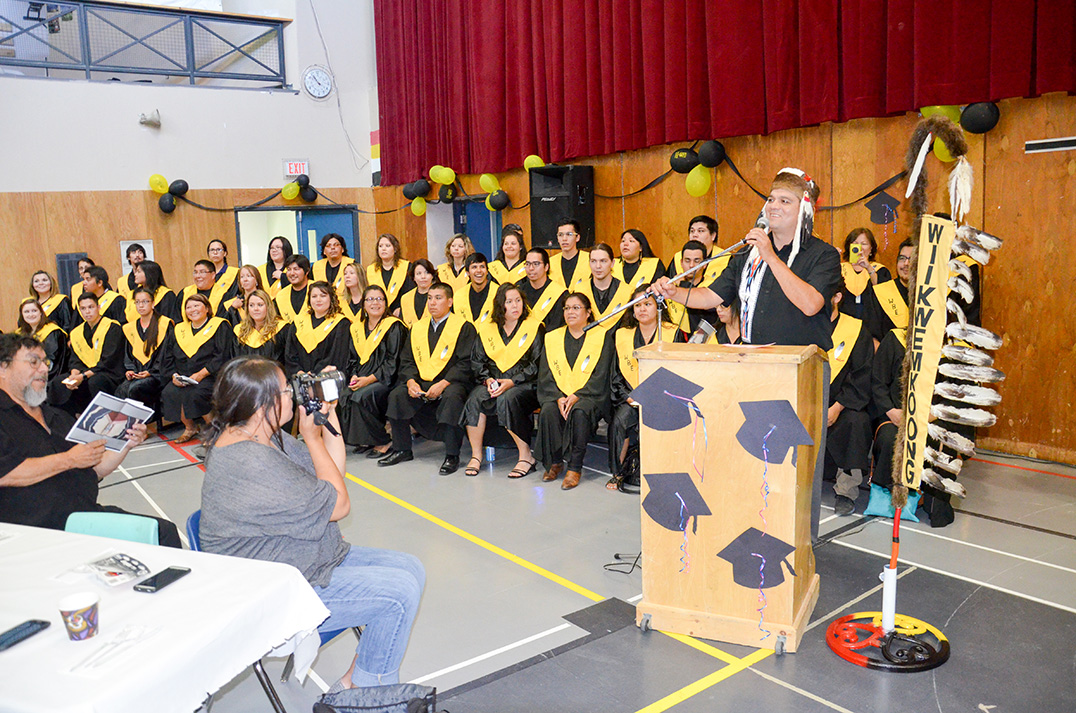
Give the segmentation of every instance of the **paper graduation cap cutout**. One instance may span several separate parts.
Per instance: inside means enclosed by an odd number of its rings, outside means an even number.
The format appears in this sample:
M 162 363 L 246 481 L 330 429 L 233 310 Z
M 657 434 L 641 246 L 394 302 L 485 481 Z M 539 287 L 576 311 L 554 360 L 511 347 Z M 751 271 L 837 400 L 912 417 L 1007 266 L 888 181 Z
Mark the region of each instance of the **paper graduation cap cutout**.
M 885 191 L 881 191 L 864 204 L 870 211 L 870 219 L 872 223 L 879 225 L 884 225 L 892 223 L 897 220 L 898 215 L 897 208 L 900 204 L 898 200 L 888 195 Z
M 642 503 L 643 510 L 658 524 L 667 529 L 675 531 L 686 531 L 688 518 L 695 518 L 692 528 L 693 534 L 697 528 L 697 520 L 699 516 L 712 515 L 711 511 L 689 475 L 684 472 L 644 474 L 649 490 Z
M 702 391 L 702 387 L 662 367 L 636 387 L 627 397 L 642 405 L 641 414 L 643 425 L 659 431 L 674 431 L 691 424 L 690 405 L 665 393 L 665 391 L 685 399 L 692 399 Z
M 796 445 L 812 445 L 813 441 L 787 399 L 770 401 L 740 402 L 739 405 L 746 419 L 736 435 L 736 439 L 747 451 L 758 459 L 777 464 L 784 462 L 788 449 L 792 448 L 792 464 L 796 465 L 797 459 Z M 764 455 L 763 448 L 764 439 L 768 455 Z
M 784 582 L 783 564 L 792 576 L 797 576 L 795 571 L 786 558 L 795 551 L 794 547 L 755 528 L 749 528 L 716 555 L 733 566 L 733 581 L 738 585 L 754 589 L 776 587 Z M 765 563 L 758 557 L 753 552 L 765 557 Z M 760 579 L 760 566 L 762 574 Z

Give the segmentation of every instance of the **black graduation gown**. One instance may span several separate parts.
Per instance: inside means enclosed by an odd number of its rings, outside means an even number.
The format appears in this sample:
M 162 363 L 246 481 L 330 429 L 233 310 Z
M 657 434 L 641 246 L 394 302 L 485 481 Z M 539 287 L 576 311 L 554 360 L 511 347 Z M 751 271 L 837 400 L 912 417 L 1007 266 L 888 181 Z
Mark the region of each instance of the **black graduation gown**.
M 434 402 L 436 423 L 440 426 L 458 427 L 466 398 L 474 382 L 471 358 L 476 332 L 472 324 L 464 320 L 452 352 L 443 368 L 434 378 L 427 380 L 422 378 L 419 372 L 410 337 L 400 350 L 400 365 L 396 383 L 390 395 L 387 415 L 390 420 L 410 420 L 426 405 L 422 400 L 411 398 L 407 390 L 407 380 L 414 379 L 424 392 L 441 379 L 451 383 L 442 393 L 441 398 Z M 440 333 L 435 336 L 428 327 L 426 336 L 432 349 Z M 422 329 L 426 322 L 420 321 L 411 330 Z M 441 324 L 442 331 L 448 322 Z
M 101 355 L 96 364 L 86 364 L 68 343 L 66 371 L 57 374 L 57 380 L 51 387 L 52 403 L 65 406 L 68 410 L 81 411 L 98 392 L 113 394 L 119 384 L 123 381 L 124 340 L 120 323 L 112 322 L 104 334 Z M 89 370 L 93 372 L 92 376 L 84 380 L 76 390 L 70 392 L 60 381 L 69 376 L 72 370 L 83 372 Z M 88 323 L 82 322 L 72 332 L 81 332 L 92 345 L 93 336 L 106 327 L 102 319 L 98 323 L 95 330 L 90 330 Z
M 872 337 L 880 342 L 890 330 L 895 328 L 906 329 L 908 324 L 895 324 L 887 312 L 883 309 L 875 292 L 874 286 L 870 286 L 863 292 L 863 317 L 864 325 Z M 908 288 L 898 279 L 895 283 L 898 291 L 903 298 L 905 304 L 908 304 Z M 885 283 L 879 282 L 879 286 Z
M 350 340 L 350 358 L 347 374 L 351 376 L 374 376 L 378 380 L 349 393 L 346 399 L 341 400 L 340 416 L 345 442 L 352 445 L 380 446 L 388 444 L 390 439 L 386 430 L 386 413 L 390 393 L 395 383 L 399 366 L 400 355 L 408 332 L 402 322 L 395 321 L 388 329 L 366 361 L 362 363 L 355 347 L 354 339 Z M 352 324 L 352 329 L 362 329 L 368 338 L 371 333 L 364 323 L 357 322 Z
M 343 315 L 327 334 L 320 334 L 320 339 L 315 347 L 309 351 L 301 342 L 298 335 L 298 326 L 294 324 L 287 334 L 284 351 L 284 364 L 286 374 L 290 380 L 298 372 L 316 373 L 331 365 L 342 371 L 346 370 L 349 363 L 350 338 L 349 331 L 351 324 Z M 309 316 L 310 323 L 316 331 L 320 330 L 326 319 Z
M 567 298 L 568 292 L 564 290 L 549 308 L 545 317 L 542 321 L 546 329 L 547 333 L 564 325 L 563 312 L 564 304 Z M 535 290 L 530 284 L 529 280 L 525 279 L 516 283 L 527 302 L 529 308 L 533 311 L 542 300 L 547 290 L 557 289 L 553 280 L 549 279 L 546 284 L 541 290 Z
M 59 299 L 52 303 L 51 309 L 46 308 L 46 303 L 41 303 L 42 311 L 55 323 L 67 333 L 76 323 L 74 316 L 74 312 L 69 297 L 64 294 L 58 294 Z
M 238 325 L 232 328 L 233 340 L 233 346 L 232 353 L 234 357 L 252 355 L 261 356 L 283 364 L 284 349 L 289 336 L 289 332 L 292 328 L 291 324 L 281 320 L 275 333 L 272 338 L 257 346 L 251 346 L 249 334 L 246 342 L 239 339 L 238 334 Z
M 195 334 L 204 330 L 215 320 L 220 319 L 212 336 L 189 356 L 179 345 L 176 332 L 180 327 L 175 328 L 161 348 L 162 353 L 159 364 L 160 374 L 159 378 L 163 386 L 162 395 L 162 412 L 165 419 L 174 422 L 180 421 L 181 412 L 189 419 L 200 418 L 212 410 L 212 395 L 216 374 L 231 357 L 233 338 L 229 324 L 225 320 L 213 317 L 209 319 Z M 210 374 L 198 384 L 178 387 L 171 381 L 174 374 L 189 376 L 205 368 Z
M 159 322 L 158 329 L 164 331 L 163 341 L 146 356 L 141 346 L 133 344 L 125 332 L 125 348 L 124 371 L 140 372 L 149 371 L 149 376 L 138 379 L 124 380 L 115 391 L 118 398 L 130 398 L 141 402 L 154 409 L 158 408 L 162 386 L 159 379 L 159 363 L 163 349 L 174 326 L 170 320 L 164 319 Z M 132 323 L 139 339 L 145 341 L 146 331 L 142 327 L 139 319 Z
M 872 338 L 865 328 L 861 328 L 854 343 L 842 348 L 852 350 L 847 361 L 830 385 L 830 406 L 837 402 L 841 403 L 843 410 L 827 432 L 826 469 L 835 472 L 838 467 L 848 471 L 854 469 L 869 470 L 872 435 L 870 417 L 867 412 L 871 394 L 871 371 L 874 351 Z
M 863 291 L 860 295 L 855 295 L 846 287 L 842 292 L 842 299 L 839 308 L 840 312 L 862 320 L 866 302 L 873 283 L 868 280 L 867 284 Z M 877 266 L 876 271 L 877 279 L 879 284 L 889 281 L 893 279 L 891 272 L 884 266 Z M 842 263 L 842 268 L 846 263 Z
M 474 341 L 471 359 L 477 383 L 468 396 L 463 413 L 462 424 L 466 426 L 477 426 L 481 414 L 496 416 L 498 423 L 521 439 L 529 442 L 533 431 L 533 413 L 538 407 L 536 385 L 545 331 L 541 323 L 534 320 L 521 320 L 511 334 L 506 334 L 503 327 L 497 326 L 499 337 L 506 343 L 524 337 L 520 330 L 525 326 L 537 329 L 530 345 L 513 365 L 503 371 L 488 354 L 480 334 Z M 490 396 L 485 382 L 489 379 L 501 380 L 508 379 L 513 382 L 513 387 L 496 398 Z

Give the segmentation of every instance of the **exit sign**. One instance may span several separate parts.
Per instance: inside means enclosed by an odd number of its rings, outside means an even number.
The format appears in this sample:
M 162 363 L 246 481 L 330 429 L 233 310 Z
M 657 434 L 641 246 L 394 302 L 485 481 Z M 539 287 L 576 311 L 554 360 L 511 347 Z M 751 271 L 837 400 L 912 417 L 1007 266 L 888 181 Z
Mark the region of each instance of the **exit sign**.
M 308 160 L 289 160 L 285 159 L 283 162 L 285 179 L 292 179 L 300 175 L 305 174 L 309 176 L 310 173 Z

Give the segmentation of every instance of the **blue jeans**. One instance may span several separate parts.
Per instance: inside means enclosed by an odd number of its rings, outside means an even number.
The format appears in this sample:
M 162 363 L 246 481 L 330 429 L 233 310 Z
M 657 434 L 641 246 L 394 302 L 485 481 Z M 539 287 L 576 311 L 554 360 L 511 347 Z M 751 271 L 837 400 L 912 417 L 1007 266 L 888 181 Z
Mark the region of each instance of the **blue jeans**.
M 352 546 L 347 556 L 333 571 L 330 584 L 313 588 L 331 613 L 329 617 L 319 628 L 323 632 L 365 625 L 356 654 L 357 658 L 351 680 L 356 687 L 399 683 L 399 670 L 424 587 L 425 573 L 421 562 L 413 555 L 389 550 Z

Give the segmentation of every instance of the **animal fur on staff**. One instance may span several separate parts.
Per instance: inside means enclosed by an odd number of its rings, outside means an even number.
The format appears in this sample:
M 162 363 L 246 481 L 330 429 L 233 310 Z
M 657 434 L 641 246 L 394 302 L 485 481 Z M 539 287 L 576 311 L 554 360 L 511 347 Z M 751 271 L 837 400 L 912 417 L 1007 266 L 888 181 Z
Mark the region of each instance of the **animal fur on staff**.
M 959 408 L 942 404 L 933 404 L 930 409 L 930 413 L 934 418 L 958 424 L 979 427 L 990 427 L 996 424 L 996 416 L 992 413 L 981 409 Z
M 994 251 L 1000 249 L 1003 243 L 1001 239 L 989 234 L 966 225 L 962 225 L 957 230 L 957 237 L 962 240 L 976 244 L 989 251 Z
M 938 425 L 931 423 L 927 426 L 929 437 L 954 450 L 966 456 L 970 456 L 974 453 L 975 447 L 974 442 L 958 433 L 945 429 Z
M 986 329 L 970 324 L 962 324 L 951 323 L 946 326 L 946 334 L 953 339 L 966 342 L 985 349 L 998 350 L 1002 344 L 1001 337 Z
M 948 262 L 948 266 L 951 273 L 956 273 L 970 283 L 973 277 L 971 268 L 963 262 L 957 259 L 953 259 Z
M 942 381 L 935 385 L 934 393 L 946 399 L 982 406 L 990 406 L 997 405 L 1001 400 L 1000 394 L 994 390 L 987 387 L 958 383 L 946 382 Z M 945 366 L 958 366 L 956 365 L 941 365 Z
M 951 360 L 975 366 L 992 366 L 994 363 L 994 357 L 986 352 L 971 347 L 960 345 L 945 345 L 942 349 L 942 355 Z
M 944 363 L 939 366 L 939 373 L 947 377 L 969 381 L 995 383 L 1005 380 L 1005 374 L 996 368 L 981 366 L 974 366 L 962 364 L 946 364 Z
M 946 117 L 936 114 L 919 122 L 912 134 L 905 157 L 905 165 L 910 177 L 915 175 L 921 149 L 929 134 L 941 140 L 954 158 L 961 159 L 968 153 L 968 146 L 961 129 Z M 908 288 L 909 297 L 916 294 L 918 263 L 918 254 L 922 217 L 928 211 L 927 190 L 927 171 L 921 164 L 911 191 L 911 205 L 913 216 L 912 237 L 916 241 L 910 259 L 911 271 Z M 903 393 L 905 394 L 904 417 L 899 427 L 894 446 L 893 464 L 902 463 L 904 445 L 906 436 L 908 379 L 912 364 L 913 349 L 909 347 L 906 351 L 903 363 L 901 380 Z M 901 483 L 895 482 L 892 488 L 892 501 L 895 508 L 904 508 L 907 504 L 907 488 Z M 910 308 L 908 330 L 912 330 L 915 311 Z
M 953 315 L 959 325 L 966 326 L 967 320 L 964 310 L 955 300 L 948 298 L 946 302 L 946 306 L 947 312 Z

